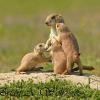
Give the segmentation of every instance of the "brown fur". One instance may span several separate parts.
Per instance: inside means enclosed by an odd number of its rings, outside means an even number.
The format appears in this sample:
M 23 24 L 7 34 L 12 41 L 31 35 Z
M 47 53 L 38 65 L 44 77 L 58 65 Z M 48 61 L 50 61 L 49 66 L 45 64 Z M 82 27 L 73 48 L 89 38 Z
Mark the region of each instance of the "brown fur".
M 56 23 L 64 23 L 63 17 L 62 16 L 55 13 L 52 13 L 54 14 L 50 14 L 49 17 L 48 15 L 45 21 L 45 24 L 50 27 L 50 35 L 48 40 L 47 40 L 45 48 L 48 48 L 51 44 L 53 37 L 57 35 L 56 29 L 55 25 L 56 27 Z
M 77 41 L 75 37 L 65 25 L 64 23 L 57 23 L 56 25 L 56 29 L 58 33 L 58 41 L 60 41 L 62 45 L 62 50 L 63 48 L 66 57 L 67 67 L 67 71 L 66 71 L 69 75 L 71 73 L 72 67 L 74 64 L 75 62 L 77 64 L 79 68 L 80 74 L 81 76 L 83 74 L 82 69 L 82 65 L 80 59 L 79 47 Z
M 49 38 L 46 43 L 45 48 L 49 48 L 51 46 L 53 39 L 53 37 L 57 36 L 56 25 L 56 23 L 65 23 L 64 20 L 64 19 L 61 15 L 54 13 L 49 15 L 48 15 L 45 21 L 45 24 L 50 27 L 50 34 Z M 91 66 L 85 66 L 84 64 L 83 69 L 88 70 L 93 70 L 95 69 Z M 77 45 L 78 44 L 76 39 L 72 33 L 72 37 L 74 41 L 74 44 Z M 76 48 L 78 51 L 79 53 L 79 46 L 76 46 Z M 77 70 L 75 69 L 79 70 L 79 67 L 78 67 L 74 69 L 76 70 L 75 71 Z M 75 70 L 73 69 L 72 69 L 73 71 Z M 67 29 L 70 31 L 68 28 Z
M 57 74 L 65 74 L 66 66 L 66 58 L 63 50 L 61 46 L 60 42 L 56 41 L 56 39 L 54 39 L 51 47 L 52 53 L 52 58 L 54 66 L 54 73 Z
M 20 66 L 17 68 L 16 72 L 17 74 L 22 73 L 27 73 L 25 72 L 31 70 L 39 64 L 46 62 L 49 62 L 50 58 L 49 56 L 47 59 L 43 53 L 45 52 L 45 47 L 44 49 L 45 45 L 44 43 L 40 43 L 34 48 L 34 52 L 28 53 L 22 58 Z

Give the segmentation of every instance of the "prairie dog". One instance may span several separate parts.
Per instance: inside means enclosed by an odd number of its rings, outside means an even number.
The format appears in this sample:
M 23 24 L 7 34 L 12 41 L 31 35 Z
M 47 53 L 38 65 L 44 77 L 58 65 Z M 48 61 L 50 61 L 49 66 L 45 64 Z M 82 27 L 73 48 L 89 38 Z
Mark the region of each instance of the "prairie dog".
M 45 20 L 45 23 L 50 28 L 50 36 L 49 36 L 49 39 L 46 41 L 46 44 L 45 47 L 46 49 L 51 48 L 50 46 L 51 46 L 52 43 L 54 41 L 54 37 L 58 35 L 58 33 L 56 29 L 56 23 L 65 23 L 63 16 L 61 16 L 60 14 L 56 14 L 56 13 L 54 13 L 47 16 L 46 20 Z M 84 70 L 94 70 L 94 68 L 92 66 L 85 66 L 84 64 L 83 67 Z M 74 42 L 75 45 L 78 45 L 77 41 L 74 35 L 72 35 Z M 78 51 L 79 51 L 79 46 L 76 46 Z M 76 69 L 79 70 L 78 66 L 77 68 L 75 68 L 75 71 L 76 71 Z M 74 72 L 74 69 L 73 69 Z M 68 29 L 70 31 L 69 29 Z M 52 50 L 51 51 L 52 51 Z M 52 53 L 52 52 L 51 52 Z
M 18 74 L 23 73 L 27 73 L 25 72 L 31 70 L 39 64 L 46 62 L 49 62 L 50 58 L 51 57 L 46 58 L 48 57 L 45 57 L 44 52 L 46 52 L 45 48 L 45 44 L 44 43 L 40 43 L 36 45 L 33 52 L 28 53 L 22 58 L 20 66 L 16 69 L 16 73 Z
M 82 66 L 80 59 L 79 47 L 77 41 L 75 37 L 70 31 L 67 26 L 63 23 L 57 23 L 56 26 L 56 30 L 58 34 L 57 40 L 60 42 L 61 42 L 62 46 L 62 48 L 64 51 L 66 57 L 67 67 L 67 73 L 70 74 L 72 69 L 72 67 L 74 64 L 75 63 L 78 65 L 80 74 L 81 76 L 83 73 L 82 69 L 83 71 Z
M 58 42 L 55 38 L 52 43 L 51 49 L 52 51 L 52 58 L 54 66 L 53 69 L 54 67 L 54 73 L 57 74 L 65 74 L 66 70 L 67 70 L 66 67 L 66 58 L 63 50 L 61 46 L 60 42 Z
M 49 38 L 46 42 L 45 48 L 49 48 L 51 44 L 51 41 L 53 41 L 53 37 L 57 36 L 56 27 L 56 23 L 64 23 L 64 20 L 62 16 L 58 14 L 54 13 L 49 15 L 48 15 L 45 21 L 45 24 L 50 27 L 50 34 Z

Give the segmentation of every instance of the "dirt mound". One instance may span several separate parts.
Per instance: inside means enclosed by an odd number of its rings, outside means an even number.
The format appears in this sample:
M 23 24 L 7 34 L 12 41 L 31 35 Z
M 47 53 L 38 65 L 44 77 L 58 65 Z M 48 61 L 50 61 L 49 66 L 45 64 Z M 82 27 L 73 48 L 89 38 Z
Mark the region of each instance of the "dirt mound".
M 0 84 L 2 85 L 6 83 L 9 83 L 14 81 L 23 80 L 28 81 L 26 80 L 31 79 L 35 82 L 33 83 L 44 82 L 49 81 L 51 79 L 56 79 L 54 78 L 62 79 L 63 81 L 63 79 L 67 80 L 71 80 L 73 82 L 77 84 L 82 84 L 80 83 L 85 84 L 89 84 L 91 88 L 98 89 L 100 90 L 100 77 L 92 76 L 94 75 L 85 74 L 82 76 L 76 75 L 78 74 L 68 75 L 56 75 L 52 72 L 36 72 L 24 74 L 20 74 L 18 75 L 14 73 L 16 72 L 13 72 L 9 73 L 0 73 Z

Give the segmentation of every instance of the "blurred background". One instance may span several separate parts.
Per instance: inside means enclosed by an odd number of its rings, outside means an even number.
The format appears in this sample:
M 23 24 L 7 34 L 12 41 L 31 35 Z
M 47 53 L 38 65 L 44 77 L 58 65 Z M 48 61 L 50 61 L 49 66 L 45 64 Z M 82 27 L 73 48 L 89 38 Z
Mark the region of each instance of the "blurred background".
M 49 31 L 48 27 L 44 24 L 46 16 L 47 16 L 52 13 L 58 13 L 65 17 L 64 18 L 66 23 L 66 24 L 74 34 L 77 38 L 80 46 L 80 48 L 82 63 L 86 65 L 91 65 L 95 67 L 95 71 L 89 72 L 90 73 L 100 76 L 100 0 L 0 0 L 0 72 L 8 72 L 12 70 L 10 69 L 15 69 L 19 64 L 22 57 L 25 53 L 32 51 L 35 45 L 40 42 L 44 42 L 48 39 L 49 35 Z M 49 67 L 51 68 L 53 67 L 49 65 L 45 67 Z

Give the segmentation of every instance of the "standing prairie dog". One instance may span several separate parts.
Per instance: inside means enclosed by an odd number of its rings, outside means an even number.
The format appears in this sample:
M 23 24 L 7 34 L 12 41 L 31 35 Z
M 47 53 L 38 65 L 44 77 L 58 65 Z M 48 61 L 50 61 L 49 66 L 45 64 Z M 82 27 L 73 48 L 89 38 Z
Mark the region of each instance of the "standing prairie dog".
M 53 69 L 54 67 L 54 73 L 57 74 L 65 74 L 66 70 L 67 70 L 66 67 L 66 58 L 63 50 L 61 46 L 60 42 L 59 42 L 55 39 L 54 38 L 52 44 L 51 48 L 52 54 L 52 58 L 54 66 Z
M 60 16 L 62 15 L 55 13 L 53 13 L 49 15 L 46 17 L 45 23 L 50 29 L 50 34 L 49 38 L 46 42 L 45 48 L 47 49 L 50 48 L 51 45 L 51 41 L 55 40 L 52 38 L 58 35 L 56 29 L 56 23 L 65 23 L 63 16 Z M 91 70 L 89 71 L 94 70 L 94 67 L 93 66 L 89 66 L 83 65 L 83 69 L 86 70 Z M 73 35 L 74 42 L 77 46 L 77 41 Z M 77 67 L 74 69 L 73 67 L 73 72 L 75 70 L 76 71 L 80 69 Z M 79 49 L 78 45 L 77 47 L 77 51 Z
M 72 69 L 72 67 L 74 64 L 75 63 L 78 65 L 80 74 L 81 76 L 83 73 L 82 69 L 83 71 L 82 66 L 80 59 L 79 47 L 77 41 L 75 37 L 70 31 L 67 26 L 63 23 L 58 23 L 56 24 L 56 28 L 58 35 L 57 39 L 60 43 L 61 41 L 62 47 L 62 48 L 64 51 L 66 57 L 67 67 L 67 73 L 70 74 Z
M 34 52 L 28 53 L 22 58 L 20 66 L 16 69 L 16 73 L 18 74 L 22 73 L 22 74 L 27 72 L 25 71 L 27 71 L 31 70 L 39 64 L 46 62 L 49 62 L 50 61 L 50 57 L 46 58 L 48 57 L 45 57 L 44 52 L 46 52 L 45 48 L 45 44 L 43 43 L 39 43 L 39 45 L 38 43 L 34 49 Z
M 51 41 L 53 41 L 53 37 L 57 36 L 56 25 L 56 23 L 64 23 L 64 20 L 62 16 L 58 14 L 54 13 L 49 15 L 48 15 L 45 21 L 45 24 L 50 27 L 50 34 L 49 38 L 46 42 L 45 48 L 49 48 L 51 44 Z

